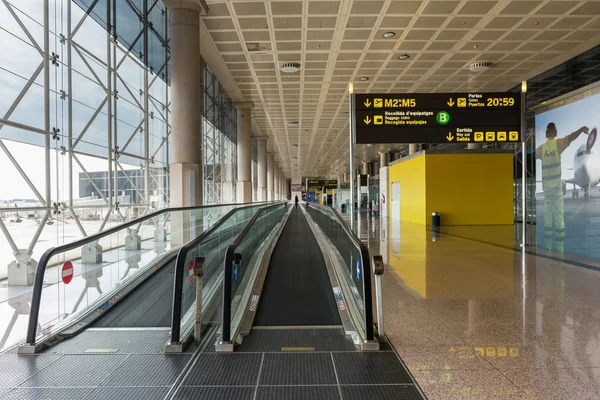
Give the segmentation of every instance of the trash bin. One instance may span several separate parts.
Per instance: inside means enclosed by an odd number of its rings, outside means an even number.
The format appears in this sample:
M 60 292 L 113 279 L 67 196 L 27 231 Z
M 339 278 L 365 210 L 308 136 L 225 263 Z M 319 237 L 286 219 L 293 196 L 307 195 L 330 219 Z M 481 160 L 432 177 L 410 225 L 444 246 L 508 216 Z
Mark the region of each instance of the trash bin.
M 440 213 L 436 212 L 433 212 L 432 215 L 432 227 L 439 227 L 440 225 Z

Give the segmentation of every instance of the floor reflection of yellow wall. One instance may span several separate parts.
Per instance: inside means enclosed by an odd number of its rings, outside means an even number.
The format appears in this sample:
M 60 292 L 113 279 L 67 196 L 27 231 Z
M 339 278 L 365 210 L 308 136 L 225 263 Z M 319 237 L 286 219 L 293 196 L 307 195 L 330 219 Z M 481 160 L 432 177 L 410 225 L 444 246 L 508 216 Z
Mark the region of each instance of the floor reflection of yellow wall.
M 388 264 L 393 270 L 405 283 L 410 288 L 417 292 L 421 297 L 427 297 L 426 264 L 427 257 L 426 252 L 428 237 L 427 228 L 423 225 L 406 223 L 396 220 L 392 220 L 390 225 L 391 227 L 390 238 L 392 242 L 388 259 Z
M 514 248 L 515 236 L 515 227 L 512 225 L 481 225 L 479 226 L 443 226 L 440 228 L 443 233 L 480 242 L 493 244 L 511 248 Z
M 492 298 L 500 298 L 513 296 L 514 285 L 514 268 L 515 252 L 512 250 L 475 242 L 442 234 L 436 241 L 432 241 L 432 233 L 426 226 L 391 220 L 387 227 L 390 227 L 389 238 L 391 246 L 386 247 L 389 249 L 388 264 L 407 286 L 424 298 L 463 299 Z

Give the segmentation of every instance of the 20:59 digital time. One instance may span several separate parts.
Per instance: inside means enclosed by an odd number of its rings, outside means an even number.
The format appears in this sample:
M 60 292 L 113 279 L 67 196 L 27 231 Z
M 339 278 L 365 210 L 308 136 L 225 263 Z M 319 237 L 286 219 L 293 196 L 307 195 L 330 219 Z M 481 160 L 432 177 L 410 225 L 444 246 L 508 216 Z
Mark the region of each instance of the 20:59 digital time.
M 515 99 L 513 98 L 488 98 L 487 101 L 487 106 L 490 107 L 510 107 L 515 105 Z

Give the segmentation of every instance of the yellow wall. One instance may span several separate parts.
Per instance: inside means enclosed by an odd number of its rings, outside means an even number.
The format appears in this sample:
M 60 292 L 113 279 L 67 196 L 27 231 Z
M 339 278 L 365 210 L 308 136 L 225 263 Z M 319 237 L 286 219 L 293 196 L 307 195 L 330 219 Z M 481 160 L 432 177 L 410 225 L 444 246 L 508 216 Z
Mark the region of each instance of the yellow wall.
M 440 212 L 442 217 L 442 225 L 513 225 L 513 154 L 426 154 L 426 182 L 427 202 L 426 213 Z
M 474 153 L 470 154 L 460 153 L 458 154 L 424 154 L 389 167 L 388 196 L 388 215 L 392 218 L 399 218 L 392 214 L 392 182 L 400 182 L 401 203 L 400 208 L 400 219 L 403 221 L 431 225 L 431 212 L 441 212 L 442 225 L 513 225 L 513 154 Z
M 425 211 L 425 158 L 421 156 L 394 165 L 389 168 L 388 191 L 388 217 L 398 219 L 398 215 L 393 215 L 392 210 L 392 183 L 396 182 L 400 182 L 400 193 L 401 199 L 400 210 L 400 220 L 421 224 L 426 224 Z

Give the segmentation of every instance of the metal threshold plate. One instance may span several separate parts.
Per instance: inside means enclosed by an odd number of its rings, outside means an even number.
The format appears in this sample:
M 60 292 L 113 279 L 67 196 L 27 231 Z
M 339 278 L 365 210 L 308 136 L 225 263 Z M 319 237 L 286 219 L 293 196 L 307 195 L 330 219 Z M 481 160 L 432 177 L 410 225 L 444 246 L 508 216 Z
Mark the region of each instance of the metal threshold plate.
M 311 351 L 315 351 L 315 347 L 282 347 L 281 350 L 283 352 L 293 352 L 298 351 L 302 352 Z
M 119 349 L 109 348 L 91 348 L 86 350 L 85 349 L 84 353 L 104 354 L 109 353 L 116 353 L 120 350 Z

